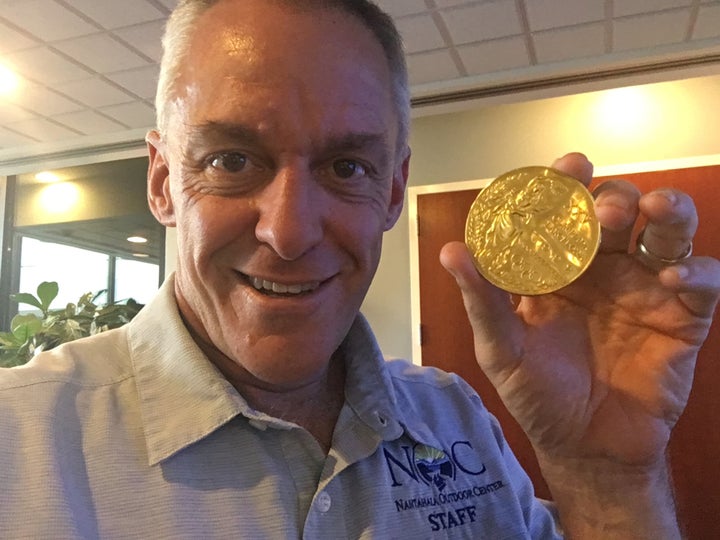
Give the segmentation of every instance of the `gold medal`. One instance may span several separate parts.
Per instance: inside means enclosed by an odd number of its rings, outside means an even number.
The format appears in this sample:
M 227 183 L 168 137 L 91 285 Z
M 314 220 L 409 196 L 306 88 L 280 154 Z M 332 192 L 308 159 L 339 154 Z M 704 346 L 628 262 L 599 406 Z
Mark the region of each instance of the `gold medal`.
M 466 221 L 465 242 L 473 256 L 478 271 L 493 284 L 509 292 L 524 295 L 538 295 L 553 292 L 573 282 L 588 268 L 598 250 L 600 241 L 600 226 L 595 214 L 592 195 L 578 180 L 553 169 L 544 167 L 525 167 L 508 172 L 498 177 L 480 192 L 471 207 Z

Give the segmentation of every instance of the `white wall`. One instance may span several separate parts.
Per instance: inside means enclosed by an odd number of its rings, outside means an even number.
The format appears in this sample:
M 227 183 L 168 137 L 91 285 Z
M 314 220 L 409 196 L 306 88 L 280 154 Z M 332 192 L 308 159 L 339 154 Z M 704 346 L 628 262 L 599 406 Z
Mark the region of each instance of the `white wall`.
M 415 118 L 412 125 L 411 145 L 413 150 L 410 184 L 415 186 L 495 177 L 503 172 L 519 166 L 549 164 L 554 158 L 570 151 L 585 152 L 597 166 L 605 166 L 718 154 L 720 150 L 720 75 L 673 82 L 657 83 L 643 86 L 643 98 L 629 109 L 620 113 L 614 124 L 606 123 L 614 116 L 606 110 L 599 112 L 600 101 L 609 92 L 593 92 L 571 96 L 549 98 L 528 102 L 484 107 L 466 111 Z M 363 306 L 363 311 L 373 326 L 386 356 L 411 358 L 411 334 L 409 238 L 407 208 L 397 226 L 386 235 L 383 254 L 376 278 Z M 627 104 L 633 96 L 625 95 L 621 100 Z

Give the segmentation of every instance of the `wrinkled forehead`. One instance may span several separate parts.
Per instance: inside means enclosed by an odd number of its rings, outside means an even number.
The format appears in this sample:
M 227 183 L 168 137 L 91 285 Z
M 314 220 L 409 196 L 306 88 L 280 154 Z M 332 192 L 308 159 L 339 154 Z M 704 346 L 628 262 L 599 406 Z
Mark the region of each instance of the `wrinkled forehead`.
M 304 4 L 286 0 L 248 0 L 242 1 L 224 0 L 215 4 L 197 20 L 190 43 L 191 52 L 201 56 L 200 64 L 215 63 L 218 59 L 243 57 L 246 63 L 276 61 L 306 55 L 305 62 L 315 59 L 317 63 L 342 58 L 360 65 L 371 65 L 380 72 L 389 72 L 390 68 L 382 46 L 373 33 L 358 17 L 344 10 L 319 2 Z M 265 69 L 273 64 L 264 64 Z
M 293 84 L 330 101 L 338 98 L 337 93 L 358 94 L 358 87 L 383 96 L 392 103 L 392 77 L 382 47 L 371 32 L 356 17 L 337 9 L 287 9 L 285 2 L 261 1 L 241 2 L 226 0 L 214 5 L 199 18 L 193 30 L 188 54 L 179 78 L 178 99 L 192 98 L 201 88 L 206 95 L 216 86 L 230 84 L 240 89 L 257 85 L 267 88 L 277 87 L 279 91 Z
M 391 73 L 381 45 L 364 25 L 353 16 L 336 9 L 286 9 L 283 2 L 237 2 L 226 0 L 215 5 L 197 20 L 169 112 L 167 137 L 183 136 L 193 126 L 222 123 L 251 126 L 269 138 L 281 139 L 293 136 L 293 144 L 297 144 L 299 132 L 317 138 L 361 132 L 380 133 L 387 141 L 398 141 L 400 129 L 394 98 Z

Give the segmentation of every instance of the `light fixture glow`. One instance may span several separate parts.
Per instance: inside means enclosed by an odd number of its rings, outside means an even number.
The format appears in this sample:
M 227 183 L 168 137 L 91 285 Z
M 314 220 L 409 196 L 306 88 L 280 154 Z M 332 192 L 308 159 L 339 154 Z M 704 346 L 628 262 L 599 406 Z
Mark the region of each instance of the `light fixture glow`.
M 18 88 L 19 84 L 19 77 L 11 70 L 5 66 L 0 65 L 0 95 L 9 94 L 13 92 Z
M 65 213 L 73 209 L 78 203 L 80 199 L 80 191 L 76 185 L 64 182 L 49 185 L 43 189 L 40 195 L 40 201 L 43 209 L 49 213 L 54 214 L 60 214 Z
M 127 242 L 139 244 L 143 244 L 148 242 L 147 238 L 140 236 L 131 236 L 127 238 Z
M 51 172 L 47 171 L 43 171 L 35 175 L 36 180 L 42 183 L 55 183 L 60 181 L 59 176 Z
M 133 253 L 132 255 L 137 258 L 149 258 L 149 254 L 143 253 Z
M 603 130 L 606 135 L 631 138 L 637 136 L 638 130 L 643 129 L 653 117 L 653 103 L 646 89 L 642 87 L 627 87 L 609 90 L 603 93 L 597 108 L 595 125 Z

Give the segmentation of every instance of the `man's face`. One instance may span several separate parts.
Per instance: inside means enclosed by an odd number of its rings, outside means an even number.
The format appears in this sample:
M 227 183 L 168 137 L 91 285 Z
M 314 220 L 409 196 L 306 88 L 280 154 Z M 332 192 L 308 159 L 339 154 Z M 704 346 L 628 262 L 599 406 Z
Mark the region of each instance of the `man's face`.
M 176 277 L 176 294 L 183 317 L 197 335 L 236 363 L 251 382 L 269 387 L 294 388 L 319 377 L 354 319 L 378 264 L 382 233 L 393 225 L 401 210 L 407 174 L 407 153 L 397 149 L 398 119 L 392 96 L 390 73 L 380 45 L 360 22 L 337 10 L 296 11 L 267 0 L 237 1 L 223 0 L 206 12 L 194 29 L 191 50 L 178 85 L 178 97 L 171 104 L 165 141 L 150 133 L 149 203 L 162 223 L 177 227 L 179 256 Z

